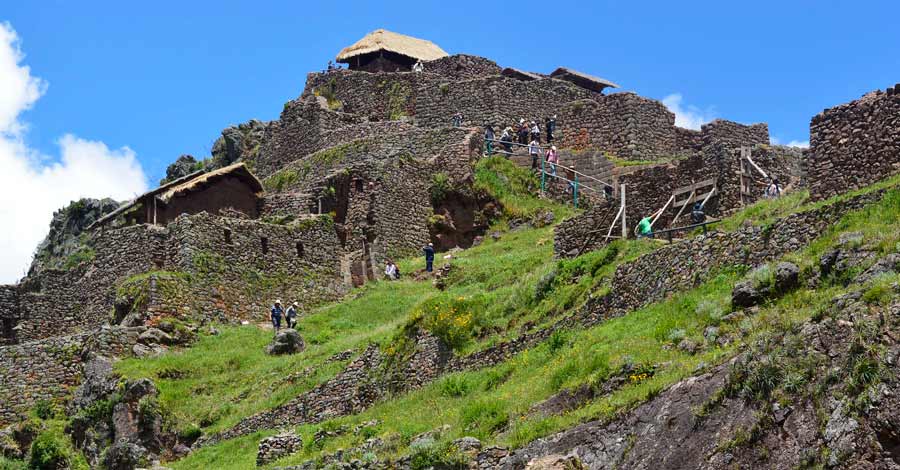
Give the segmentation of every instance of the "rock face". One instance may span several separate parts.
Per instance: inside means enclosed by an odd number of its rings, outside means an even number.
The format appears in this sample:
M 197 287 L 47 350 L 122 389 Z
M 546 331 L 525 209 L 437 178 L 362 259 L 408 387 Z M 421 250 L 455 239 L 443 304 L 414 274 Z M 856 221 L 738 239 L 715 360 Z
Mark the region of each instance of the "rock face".
M 32 276 L 47 268 L 60 268 L 77 263 L 78 259 L 89 257 L 89 251 L 82 235 L 87 227 L 104 215 L 116 209 L 120 204 L 110 198 L 104 199 L 80 199 L 55 212 L 51 221 L 49 232 L 43 241 L 38 245 L 35 257 L 27 275 Z
M 291 433 L 286 433 L 266 438 L 260 441 L 257 457 L 257 466 L 263 466 L 284 456 L 292 454 L 301 450 L 303 445 L 302 438 L 298 435 Z
M 300 352 L 304 349 L 305 344 L 302 338 L 296 330 L 290 329 L 285 329 L 277 334 L 274 339 L 272 344 L 267 347 L 267 353 L 273 355 L 293 354 Z
M 193 173 L 199 169 L 197 160 L 191 155 L 184 154 L 178 157 L 178 159 L 167 167 L 166 172 L 166 176 L 160 181 L 160 185 L 173 181 Z
M 251 120 L 245 123 L 223 129 L 221 136 L 214 142 L 211 152 L 212 153 L 211 164 L 213 168 L 220 168 L 226 166 L 250 156 L 257 154 L 265 136 L 269 123 L 256 120 Z

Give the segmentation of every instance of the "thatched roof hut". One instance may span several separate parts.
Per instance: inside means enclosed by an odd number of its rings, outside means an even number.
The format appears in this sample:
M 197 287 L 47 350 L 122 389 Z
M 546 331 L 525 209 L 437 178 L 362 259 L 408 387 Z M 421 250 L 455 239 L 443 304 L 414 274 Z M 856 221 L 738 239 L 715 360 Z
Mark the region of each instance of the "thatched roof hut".
M 607 87 L 616 88 L 620 86 L 608 80 L 563 67 L 560 67 L 550 74 L 551 77 L 571 82 L 580 87 L 600 93 Z
M 350 69 L 375 72 L 382 71 L 407 71 L 411 69 L 413 64 L 418 61 L 429 61 L 439 59 L 449 55 L 438 46 L 430 41 L 392 32 L 383 29 L 379 29 L 370 33 L 352 45 L 347 47 L 340 51 L 336 58 L 337 62 L 349 64 Z
M 227 209 L 239 212 L 251 218 L 259 217 L 259 197 L 263 190 L 262 184 L 243 163 L 238 163 L 208 172 L 199 171 L 165 184 L 135 198 L 95 222 L 91 227 L 102 226 L 121 217 L 125 217 L 127 225 L 145 223 L 165 225 L 180 215 L 204 212 L 215 214 Z

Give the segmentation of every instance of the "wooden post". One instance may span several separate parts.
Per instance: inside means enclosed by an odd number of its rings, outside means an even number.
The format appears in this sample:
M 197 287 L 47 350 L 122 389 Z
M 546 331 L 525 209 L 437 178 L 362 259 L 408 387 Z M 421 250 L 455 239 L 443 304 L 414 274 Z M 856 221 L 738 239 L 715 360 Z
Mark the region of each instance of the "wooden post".
M 546 159 L 542 157 L 541 160 L 541 194 L 543 194 L 545 190 L 545 161 Z
M 574 201 L 574 206 L 577 210 L 578 206 L 578 177 L 577 172 L 574 177 L 573 195 Z
M 626 211 L 626 189 L 624 183 L 620 185 L 620 205 L 622 216 L 622 238 L 623 240 L 628 238 L 627 226 Z

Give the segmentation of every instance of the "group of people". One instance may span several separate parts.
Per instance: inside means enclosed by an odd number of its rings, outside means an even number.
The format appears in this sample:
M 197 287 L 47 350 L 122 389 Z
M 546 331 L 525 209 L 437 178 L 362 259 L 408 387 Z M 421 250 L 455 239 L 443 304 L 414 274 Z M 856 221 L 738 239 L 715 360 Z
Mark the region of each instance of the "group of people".
M 497 139 L 493 124 L 485 124 L 484 138 L 487 144 L 487 152 L 489 155 L 493 154 L 493 141 L 499 140 L 504 149 L 504 153 L 511 154 L 513 144 L 517 144 L 530 147 L 533 142 L 539 146 L 542 141 L 542 130 L 538 120 L 533 120 L 526 122 L 525 118 L 520 118 L 517 124 L 507 126 L 502 128 L 500 138 Z M 556 115 L 545 118 L 544 129 L 545 140 L 548 144 L 553 142 L 556 128 Z
M 280 331 L 281 328 L 282 318 L 285 318 L 287 327 L 291 329 L 295 328 L 297 324 L 298 310 L 299 306 L 296 301 L 285 310 L 282 305 L 280 299 L 276 300 L 270 311 L 270 319 L 276 334 Z
M 425 271 L 429 273 L 433 271 L 433 264 L 435 252 L 433 243 L 429 242 L 422 250 L 425 258 Z M 401 275 L 399 269 L 392 259 L 387 259 L 385 263 L 385 271 L 384 269 L 385 278 L 389 280 L 399 280 Z

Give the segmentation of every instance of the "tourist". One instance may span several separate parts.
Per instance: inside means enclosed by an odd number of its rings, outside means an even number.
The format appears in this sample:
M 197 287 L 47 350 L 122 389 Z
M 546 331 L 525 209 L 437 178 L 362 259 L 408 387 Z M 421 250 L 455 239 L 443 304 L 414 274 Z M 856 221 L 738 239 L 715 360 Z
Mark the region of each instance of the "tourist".
M 299 306 L 297 302 L 293 302 L 292 306 L 289 306 L 286 312 L 286 318 L 287 328 L 292 329 L 296 328 L 297 320 L 297 310 Z
M 530 133 L 530 129 L 524 118 L 520 118 L 519 125 L 517 131 L 518 139 L 518 143 L 523 145 L 527 145 L 528 139 Z
M 463 119 L 463 116 L 461 112 L 457 112 L 453 117 L 453 127 L 461 127 Z
M 388 260 L 386 264 L 385 271 L 385 275 L 388 280 L 395 280 L 399 279 L 399 272 L 397 267 L 392 260 Z
M 552 143 L 554 139 L 554 133 L 556 129 L 556 115 L 553 115 L 552 118 L 546 118 L 545 123 L 545 128 L 547 137 L 546 138 L 547 143 Z
M 417 73 L 420 73 L 424 71 L 424 66 L 420 60 L 413 65 L 413 66 L 412 70 Z
M 433 263 L 435 251 L 434 250 L 433 243 L 429 242 L 427 246 L 423 247 L 423 251 L 425 256 L 426 266 L 426 272 L 433 272 Z
M 494 140 L 495 136 L 493 128 L 491 124 L 487 124 L 485 127 L 484 135 L 486 150 L 487 155 L 489 156 L 493 154 L 493 148 Z
M 538 140 L 532 140 L 528 146 L 528 150 L 532 160 L 531 169 L 535 172 L 538 168 L 538 162 L 540 151 L 540 145 Z
M 514 141 L 513 136 L 513 130 L 511 126 L 506 127 L 500 137 L 501 145 L 503 146 L 508 158 L 512 153 L 512 142 Z
M 603 190 L 604 196 L 607 201 L 612 201 L 613 197 L 613 187 L 609 185 L 605 184 L 603 186 Z
M 276 334 L 279 332 L 281 324 L 281 319 L 284 313 L 280 300 L 276 300 L 271 310 L 270 317 Z
M 691 223 L 695 225 L 700 224 L 704 222 L 706 218 L 702 203 L 700 202 L 696 202 L 691 213 Z
M 566 191 L 568 193 L 571 191 L 574 195 L 576 187 L 576 181 L 575 183 L 576 175 L 574 167 L 574 163 L 570 163 L 571 167 L 565 169 L 566 177 L 567 182 L 568 180 L 568 185 Z
M 540 142 L 540 135 L 541 133 L 540 128 L 536 121 L 531 121 L 531 139 Z
M 771 180 L 771 183 L 767 187 L 764 193 L 764 197 L 768 199 L 773 199 L 778 198 L 781 194 L 781 189 L 777 176 Z
M 335 66 L 334 64 L 330 59 L 327 64 L 327 72 L 329 72 L 334 71 L 336 67 Z
M 552 145 L 546 154 L 546 160 L 550 167 L 549 173 L 554 176 L 557 176 L 557 171 L 556 166 L 559 161 L 557 147 Z
M 636 228 L 637 238 L 650 238 L 653 236 L 652 231 L 652 222 L 650 216 L 646 216 L 640 220 Z

